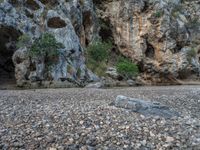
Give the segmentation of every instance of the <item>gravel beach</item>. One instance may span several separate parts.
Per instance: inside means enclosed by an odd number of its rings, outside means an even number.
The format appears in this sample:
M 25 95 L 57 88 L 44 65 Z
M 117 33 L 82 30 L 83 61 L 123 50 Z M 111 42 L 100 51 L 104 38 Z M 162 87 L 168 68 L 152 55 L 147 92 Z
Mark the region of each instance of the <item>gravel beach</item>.
M 169 149 L 175 149 L 200 150 L 200 86 L 165 86 L 160 87 L 144 87 L 126 88 L 104 89 L 88 89 L 84 88 L 68 89 L 49 89 L 27 90 L 0 90 L 0 149 L 27 149 L 72 150 L 80 149 L 85 150 L 106 149 L 111 150 L 124 149 L 129 150 L 136 149 L 147 150 L 156 149 L 160 150 Z M 168 106 L 174 110 L 180 113 L 180 117 L 175 117 L 168 119 L 156 116 L 146 116 L 110 105 L 118 95 L 122 95 L 139 99 L 156 101 Z

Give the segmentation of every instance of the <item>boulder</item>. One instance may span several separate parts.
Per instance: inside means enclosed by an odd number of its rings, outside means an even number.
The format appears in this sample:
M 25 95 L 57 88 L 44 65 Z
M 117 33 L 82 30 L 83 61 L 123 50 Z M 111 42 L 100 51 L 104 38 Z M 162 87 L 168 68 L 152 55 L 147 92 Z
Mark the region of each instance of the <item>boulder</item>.
M 145 100 L 138 99 L 126 97 L 127 96 L 118 95 L 115 101 L 114 102 L 114 106 L 119 107 L 117 108 L 122 108 L 126 109 L 142 114 L 146 116 L 160 116 L 166 118 L 170 118 L 175 117 L 180 115 L 175 111 L 169 108 L 169 107 L 158 102 L 145 101 Z
M 128 81 L 127 79 L 127 84 L 130 86 L 136 86 L 137 85 L 135 81 L 130 79 Z
M 95 83 L 89 83 L 89 84 L 84 87 L 86 88 L 100 88 L 104 87 L 103 83 L 101 82 L 97 82 Z
M 109 67 L 106 72 L 107 75 L 113 79 L 118 79 L 120 76 L 118 73 L 116 68 L 110 67 Z

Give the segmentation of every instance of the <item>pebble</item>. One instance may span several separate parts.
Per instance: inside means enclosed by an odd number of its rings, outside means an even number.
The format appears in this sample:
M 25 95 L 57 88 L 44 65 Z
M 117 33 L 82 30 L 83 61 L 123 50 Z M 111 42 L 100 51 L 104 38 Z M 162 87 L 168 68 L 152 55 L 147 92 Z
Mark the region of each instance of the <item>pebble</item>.
M 200 96 L 200 87 L 192 86 L 172 86 L 168 87 L 143 87 L 120 89 L 43 89 L 32 91 L 33 90 L 9 91 L 0 91 L 0 149 L 39 149 L 58 150 L 67 149 L 74 150 L 79 149 L 83 150 L 104 149 L 188 149 L 198 149 L 200 146 L 200 105 L 197 101 Z M 130 97 L 142 97 L 145 99 L 151 99 L 169 105 L 177 111 L 181 113 L 181 116 L 168 119 L 160 117 L 144 116 L 140 114 L 122 109 L 117 108 L 109 105 L 120 93 Z
M 174 138 L 169 136 L 166 137 L 166 142 L 173 142 L 174 140 Z

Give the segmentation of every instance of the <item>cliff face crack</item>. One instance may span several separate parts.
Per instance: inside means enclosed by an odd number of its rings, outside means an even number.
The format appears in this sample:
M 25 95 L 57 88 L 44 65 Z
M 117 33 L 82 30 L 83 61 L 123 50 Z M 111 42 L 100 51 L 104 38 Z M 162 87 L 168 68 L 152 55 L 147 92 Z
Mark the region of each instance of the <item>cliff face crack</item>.
M 86 46 L 90 43 L 90 39 L 87 38 L 87 37 L 91 37 L 89 36 L 91 32 L 90 29 L 91 31 L 91 26 L 93 25 L 92 20 L 92 16 L 91 12 L 87 11 L 83 13 L 83 24 L 86 35 L 89 35 L 87 36 L 86 37 L 85 41 L 86 45 Z
M 67 23 L 66 25 L 66 22 L 59 17 L 52 17 L 54 18 L 50 18 L 47 23 L 48 27 L 53 28 L 62 28 L 66 27 Z
M 39 0 L 40 2 L 46 5 L 50 6 L 54 6 L 58 5 L 58 4 L 57 0 Z
M 17 48 L 16 47 L 16 42 L 18 38 L 21 34 L 20 31 L 17 30 L 12 27 L 4 26 L 0 25 L 0 84 L 5 84 L 8 82 L 13 82 L 15 81 L 14 76 L 14 65 L 12 61 L 12 57 Z
M 26 2 L 26 6 L 31 9 L 33 10 L 37 10 L 41 8 L 40 7 L 36 1 L 32 0 L 27 0 Z
M 147 42 L 147 48 L 145 52 L 145 55 L 146 57 L 154 59 L 155 57 L 155 51 L 153 46 L 147 41 L 146 44 Z

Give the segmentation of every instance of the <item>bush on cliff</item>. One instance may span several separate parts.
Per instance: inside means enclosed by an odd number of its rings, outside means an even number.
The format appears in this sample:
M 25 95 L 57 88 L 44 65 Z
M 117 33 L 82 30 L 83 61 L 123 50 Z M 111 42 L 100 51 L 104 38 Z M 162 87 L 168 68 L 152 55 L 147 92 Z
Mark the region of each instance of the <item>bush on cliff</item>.
M 194 48 L 192 48 L 188 51 L 187 52 L 186 57 L 187 55 L 187 59 L 190 63 L 192 60 L 192 58 L 196 57 L 197 53 L 196 49 Z
M 129 79 L 135 76 L 139 73 L 139 70 L 137 65 L 133 63 L 129 60 L 125 58 L 121 58 L 123 57 L 119 58 L 119 60 L 116 66 L 117 67 L 117 71 L 119 74 L 127 79 Z
M 112 45 L 112 43 L 110 42 L 106 42 L 96 41 L 87 47 L 86 52 L 86 63 L 87 67 L 100 76 L 104 76 L 107 68 L 107 64 L 106 63 L 108 59 L 109 53 L 109 49 L 111 49 Z
M 30 47 L 31 45 L 31 38 L 28 34 L 25 34 L 21 35 L 18 39 L 17 45 L 16 43 L 17 48 Z
M 90 57 L 94 60 L 98 61 L 99 62 L 105 61 L 108 57 L 109 51 L 108 51 L 112 46 L 113 45 L 109 42 L 104 42 L 98 41 L 96 42 L 95 42 L 92 44 L 88 46 L 87 51 L 87 52 L 89 56 Z
M 17 44 L 18 49 L 19 48 L 23 47 L 27 47 L 29 49 L 28 54 L 29 57 L 33 59 L 44 59 L 46 66 L 47 64 L 47 69 L 57 62 L 59 57 L 59 49 L 64 48 L 64 45 L 61 43 L 57 42 L 55 38 L 52 34 L 48 33 L 44 33 L 32 43 L 31 40 L 31 38 L 26 34 L 23 35 L 19 37 Z
M 30 49 L 29 54 L 32 57 L 36 57 L 43 56 L 47 58 L 51 58 L 58 57 L 59 53 L 58 49 L 64 48 L 63 44 L 56 41 L 55 37 L 51 34 L 49 33 L 46 33 L 42 34 L 39 38 L 35 40 Z

